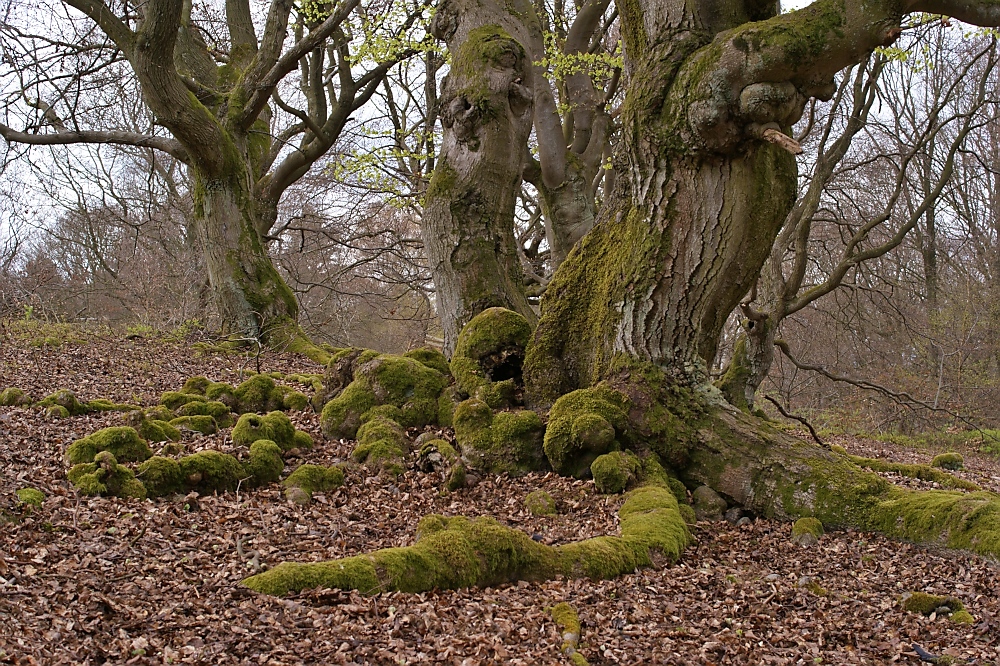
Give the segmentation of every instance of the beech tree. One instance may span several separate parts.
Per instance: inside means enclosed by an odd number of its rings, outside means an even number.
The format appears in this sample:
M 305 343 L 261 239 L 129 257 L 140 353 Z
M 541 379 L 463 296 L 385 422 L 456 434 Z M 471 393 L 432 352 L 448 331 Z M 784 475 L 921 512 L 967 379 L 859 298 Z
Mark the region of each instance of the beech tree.
M 227 0 L 222 17 L 198 14 L 190 0 L 155 0 L 143 3 L 68 0 L 53 5 L 51 31 L 36 32 L 32 17 L 14 11 L 5 27 L 8 40 L 6 78 L 21 103 L 10 103 L 0 133 L 8 142 L 35 145 L 105 143 L 163 150 L 187 165 L 193 185 L 195 226 L 200 236 L 213 295 L 225 331 L 239 338 L 265 339 L 275 343 L 299 342 L 298 348 L 322 357 L 302 336 L 296 324 L 298 309 L 295 297 L 273 265 L 266 248 L 266 238 L 276 220 L 279 198 L 332 146 L 352 116 L 377 90 L 390 66 L 410 52 L 402 42 L 423 8 L 418 5 L 362 6 L 359 0 L 330 3 L 272 1 L 263 16 L 256 17 L 248 0 Z M 107 87 L 124 79 L 134 77 L 150 120 L 145 131 L 105 126 L 100 110 Z M 380 34 L 373 29 L 372 15 L 390 27 Z M 281 84 L 294 73 L 298 90 Z M 290 121 L 276 127 L 278 117 Z

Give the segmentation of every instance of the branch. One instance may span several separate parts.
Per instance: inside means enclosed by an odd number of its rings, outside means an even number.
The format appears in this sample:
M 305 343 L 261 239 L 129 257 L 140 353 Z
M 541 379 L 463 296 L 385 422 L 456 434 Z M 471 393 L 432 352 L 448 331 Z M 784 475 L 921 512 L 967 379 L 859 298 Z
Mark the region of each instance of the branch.
M 1000 3 L 996 0 L 911 0 L 904 11 L 911 12 L 924 12 L 932 14 L 939 14 L 955 18 L 966 23 L 981 26 L 1000 26 Z
M 65 4 L 85 14 L 124 52 L 131 55 L 135 44 L 135 35 L 109 8 L 102 0 L 62 0 Z
M 812 425 L 805 418 L 791 414 L 785 410 L 777 400 L 769 395 L 764 395 L 764 398 L 773 404 L 781 414 L 783 416 L 789 419 L 795 420 L 805 425 L 813 438 L 820 446 L 829 449 L 830 447 L 821 440 Z
M 61 145 L 83 143 L 97 144 L 105 143 L 158 149 L 187 164 L 190 158 L 183 146 L 176 140 L 167 138 L 122 131 L 67 131 L 50 134 L 31 134 L 14 130 L 6 125 L 0 124 L 0 135 L 9 143 L 18 143 L 36 145 Z

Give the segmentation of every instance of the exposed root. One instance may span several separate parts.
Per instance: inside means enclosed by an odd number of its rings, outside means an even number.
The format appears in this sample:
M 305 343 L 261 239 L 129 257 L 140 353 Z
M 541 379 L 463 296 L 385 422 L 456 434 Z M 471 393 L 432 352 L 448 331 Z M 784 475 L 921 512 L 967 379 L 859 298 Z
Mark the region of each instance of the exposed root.
M 573 666 L 587 666 L 588 662 L 577 650 L 582 633 L 581 626 L 577 612 L 570 604 L 563 602 L 553 607 L 550 612 L 560 632 L 562 643 L 560 647 L 561 653 L 568 657 Z
M 645 567 L 676 560 L 688 543 L 690 538 L 676 499 L 668 489 L 658 486 L 644 486 L 631 492 L 619 511 L 621 537 L 602 536 L 555 547 L 535 542 L 528 535 L 485 517 L 474 519 L 428 515 L 418 525 L 416 544 L 408 547 L 383 549 L 373 553 L 320 563 L 285 563 L 243 581 L 247 587 L 266 594 L 281 595 L 317 587 L 357 590 L 366 594 L 388 591 L 419 592 L 431 590 L 493 585 L 520 580 L 539 581 L 561 576 L 577 578 L 608 579 Z

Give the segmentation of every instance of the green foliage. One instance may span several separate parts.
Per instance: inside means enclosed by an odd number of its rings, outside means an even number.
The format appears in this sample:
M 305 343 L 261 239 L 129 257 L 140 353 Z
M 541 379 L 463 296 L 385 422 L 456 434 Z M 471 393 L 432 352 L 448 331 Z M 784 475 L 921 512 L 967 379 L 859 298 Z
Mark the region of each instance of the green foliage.
M 141 462 L 154 455 L 146 442 L 133 427 L 122 426 L 102 429 L 88 436 L 75 441 L 69 446 L 66 452 L 67 461 L 72 465 L 93 462 L 97 454 L 102 451 L 110 452 L 118 460 L 129 462 Z

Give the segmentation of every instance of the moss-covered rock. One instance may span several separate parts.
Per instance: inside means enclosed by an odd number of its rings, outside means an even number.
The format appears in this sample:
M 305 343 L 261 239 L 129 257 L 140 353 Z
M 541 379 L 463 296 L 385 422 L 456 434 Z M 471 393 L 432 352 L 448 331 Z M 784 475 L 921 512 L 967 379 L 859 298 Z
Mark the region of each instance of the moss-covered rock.
M 588 662 L 577 650 L 581 635 L 581 624 L 576 610 L 569 604 L 565 602 L 561 602 L 552 607 L 550 611 L 553 621 L 559 630 L 562 641 L 560 649 L 563 655 L 569 658 L 570 663 L 574 666 L 587 666 Z
M 560 474 L 582 478 L 589 472 L 591 465 L 598 456 L 621 447 L 628 435 L 627 400 L 618 392 L 602 386 L 574 391 L 561 397 L 552 407 L 544 440 L 544 451 L 553 469 Z
M 599 492 L 607 494 L 615 494 L 620 493 L 638 480 L 642 467 L 641 460 L 632 452 L 613 451 L 609 453 L 598 456 L 591 465 L 591 470 L 595 484 Z
M 902 601 L 902 607 L 905 611 L 928 615 L 943 607 L 947 608 L 951 612 L 957 612 L 963 610 L 964 606 L 960 600 L 954 597 L 935 595 L 923 592 L 913 592 L 903 596 Z
M 67 461 L 72 465 L 94 461 L 96 455 L 102 451 L 108 451 L 118 460 L 125 462 L 141 462 L 151 457 L 153 453 L 146 441 L 142 439 L 134 428 L 126 426 L 121 426 L 102 429 L 86 437 L 75 441 L 67 448 L 66 455 Z
M 403 474 L 405 459 L 409 452 L 409 447 L 404 431 L 397 422 L 379 416 L 362 425 L 358 432 L 358 443 L 351 455 L 353 460 L 395 475 Z
M 448 472 L 444 487 L 448 491 L 453 492 L 458 490 L 467 486 L 469 477 L 464 462 L 458 461 L 451 466 Z
M 118 411 L 127 412 L 141 410 L 141 406 L 125 403 L 118 403 L 105 399 L 97 399 L 86 402 L 84 406 L 87 412 Z
M 246 469 L 251 478 L 252 486 L 261 486 L 278 481 L 284 469 L 284 461 L 282 457 L 282 450 L 275 442 L 265 439 L 260 439 L 250 444 L 249 457 Z
M 197 415 L 193 416 L 184 416 L 178 417 L 170 421 L 169 425 L 181 431 L 185 430 L 190 431 L 198 432 L 204 435 L 211 435 L 217 432 L 219 428 L 218 424 L 212 416 L 202 415 Z
M 179 492 L 185 487 L 184 475 L 179 462 L 171 458 L 160 456 L 154 456 L 139 465 L 136 471 L 136 478 L 143 483 L 149 497 L 159 497 Z
M 227 491 L 236 489 L 242 480 L 249 479 L 251 475 L 235 457 L 214 450 L 205 450 L 183 457 L 178 461 L 180 466 L 185 487 L 204 493 L 216 491 Z
M 129 411 L 123 418 L 126 425 L 135 429 L 140 437 L 150 442 L 178 441 L 181 436 L 180 431 L 165 421 L 149 418 L 146 411 Z
M 294 390 L 289 390 L 284 393 L 282 401 L 283 409 L 291 411 L 307 411 L 310 407 L 310 402 L 308 397 L 302 392 Z
M 174 412 L 162 405 L 157 405 L 144 410 L 144 415 L 146 419 L 163 421 L 168 422 L 177 416 Z
M 244 585 L 260 592 L 276 595 L 318 587 L 354 589 L 366 594 L 394 590 L 410 592 L 492 585 L 518 580 L 541 581 L 559 576 L 608 579 L 657 562 L 676 560 L 689 541 L 688 531 L 679 514 L 676 500 L 668 490 L 660 487 L 643 487 L 631 492 L 619 511 L 621 537 L 598 537 L 560 546 L 549 546 L 533 541 L 528 535 L 505 526 L 490 518 L 469 519 L 464 517 L 425 516 L 418 526 L 416 544 L 402 548 L 391 548 L 335 561 L 314 563 L 283 563 L 272 569 L 245 580 Z
M 145 499 L 147 495 L 144 485 L 136 479 L 133 471 L 127 467 L 120 465 L 110 451 L 102 451 L 94 457 L 94 462 L 77 464 L 67 472 L 67 479 L 85 495 L 96 496 L 101 495 L 140 499 Z
M 975 623 L 975 619 L 968 611 L 963 609 L 953 613 L 950 617 L 950 619 L 953 623 L 965 625 L 970 625 Z
M 493 408 L 509 407 L 519 403 L 519 393 L 523 387 L 522 370 L 526 347 L 531 335 L 531 327 L 524 317 L 510 310 L 495 307 L 485 310 L 468 322 L 459 335 L 450 367 L 459 389 L 466 395 L 483 400 Z
M 960 470 L 964 468 L 964 459 L 961 454 L 954 452 L 949 452 L 937 455 L 932 459 L 931 466 L 951 470 Z
M 186 393 L 175 391 L 167 391 L 162 394 L 160 400 L 161 405 L 170 410 L 176 412 L 181 406 L 191 402 L 207 402 L 206 396 L 196 394 Z
M 699 521 L 716 521 L 721 520 L 728 506 L 726 500 L 707 485 L 703 485 L 696 489 L 692 494 L 692 502 L 695 513 Z
M 49 407 L 58 406 L 64 408 L 70 416 L 79 416 L 87 413 L 87 407 L 79 401 L 74 392 L 68 389 L 60 389 L 39 401 L 36 405 L 42 407 Z
M 205 390 L 205 398 L 210 401 L 216 401 L 221 402 L 229 406 L 231 410 L 239 411 L 239 402 L 234 389 L 230 384 L 222 382 L 210 382 Z
M 430 368 L 440 372 L 444 375 L 451 375 L 448 361 L 442 352 L 436 349 L 425 347 L 417 349 L 407 351 L 404 356 L 415 360 Z
M 424 472 L 440 472 L 445 471 L 458 460 L 459 454 L 449 442 L 437 437 L 425 437 L 431 433 L 426 433 L 415 442 L 419 448 L 418 461 L 418 468 Z
M 232 427 L 234 420 L 230 408 L 225 404 L 219 401 L 192 401 L 179 406 L 176 410 L 177 417 L 192 416 L 212 416 L 219 428 L 223 428 Z
M 811 517 L 805 517 L 797 520 L 793 525 L 791 535 L 791 541 L 802 546 L 811 546 L 816 544 L 824 533 L 824 529 L 822 523 L 818 519 Z
M 343 469 L 339 466 L 335 465 L 328 467 L 311 464 L 302 464 L 281 483 L 286 489 L 286 498 L 298 504 L 306 504 L 311 500 L 313 493 L 331 490 L 342 486 L 345 481 L 345 475 Z
M 0 406 L 29 406 L 32 402 L 31 397 L 21 389 L 14 387 L 7 387 L 0 394 Z
M 41 491 L 31 487 L 27 487 L 16 490 L 17 503 L 22 506 L 26 506 L 36 508 L 40 508 L 43 504 L 45 500 L 45 494 Z
M 195 376 L 186 380 L 180 391 L 182 393 L 203 396 L 205 396 L 207 388 L 213 383 L 207 377 L 201 376 Z
M 463 456 L 472 468 L 485 472 L 518 474 L 530 471 L 544 470 L 547 466 L 542 446 L 544 426 L 538 414 L 531 411 L 501 412 L 496 414 L 484 401 L 475 398 L 464 401 L 456 408 L 454 416 L 455 435 Z
M 371 411 L 378 407 L 387 406 L 399 408 L 394 418 L 402 427 L 423 426 L 437 422 L 439 408 L 438 399 L 446 385 L 446 379 L 442 374 L 412 359 L 399 356 L 382 355 L 357 367 L 353 380 L 337 397 L 326 404 L 321 413 L 321 425 L 325 435 L 335 438 L 354 439 L 362 423 L 380 413 Z
M 313 444 L 311 437 L 305 432 L 297 431 L 287 415 L 279 411 L 274 411 L 263 416 L 256 414 L 242 414 L 232 432 L 232 438 L 235 444 L 247 446 L 258 440 L 264 439 L 272 441 L 278 445 L 282 451 L 288 451 L 294 448 L 311 449 Z
M 54 419 L 61 419 L 70 418 L 71 414 L 66 408 L 60 405 L 52 405 L 47 408 L 45 413 L 47 418 Z
M 525 507 L 531 515 L 538 516 L 548 516 L 557 514 L 557 510 L 555 501 L 549 493 L 543 490 L 536 490 L 527 494 L 524 499 L 524 503 Z
M 249 378 L 236 387 L 235 392 L 239 413 L 262 412 L 270 412 L 280 410 L 284 407 L 283 398 L 287 389 L 276 384 L 273 378 L 267 375 L 261 374 Z

